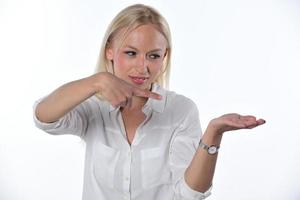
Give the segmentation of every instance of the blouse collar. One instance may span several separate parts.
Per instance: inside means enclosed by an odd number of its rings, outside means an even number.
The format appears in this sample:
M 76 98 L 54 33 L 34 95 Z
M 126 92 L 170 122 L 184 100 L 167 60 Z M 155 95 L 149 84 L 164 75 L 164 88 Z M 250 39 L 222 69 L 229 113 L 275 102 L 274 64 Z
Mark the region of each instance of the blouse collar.
M 153 83 L 152 86 L 151 91 L 159 94 L 163 97 L 162 98 L 161 100 L 157 100 L 152 98 L 148 98 L 148 99 L 142 110 L 145 114 L 152 111 L 152 110 L 158 112 L 158 113 L 162 113 L 165 107 L 166 99 L 166 93 L 167 91 L 159 85 L 157 83 Z M 121 106 L 115 107 L 113 107 L 110 103 L 109 105 L 109 111 L 111 112 L 115 111 L 119 111 L 120 107 Z

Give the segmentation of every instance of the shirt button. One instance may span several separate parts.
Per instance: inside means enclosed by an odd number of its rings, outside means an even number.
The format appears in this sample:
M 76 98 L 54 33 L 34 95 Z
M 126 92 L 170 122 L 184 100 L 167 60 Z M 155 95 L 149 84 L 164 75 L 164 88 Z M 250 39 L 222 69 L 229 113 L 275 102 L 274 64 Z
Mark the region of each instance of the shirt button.
M 129 181 L 129 177 L 126 177 L 125 180 L 128 181 Z

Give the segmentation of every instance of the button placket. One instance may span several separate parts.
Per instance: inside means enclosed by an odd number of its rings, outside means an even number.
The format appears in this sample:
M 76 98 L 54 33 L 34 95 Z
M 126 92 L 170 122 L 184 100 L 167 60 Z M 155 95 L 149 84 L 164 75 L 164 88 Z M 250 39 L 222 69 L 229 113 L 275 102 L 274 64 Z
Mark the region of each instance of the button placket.
M 132 160 L 131 153 L 131 149 L 129 149 L 125 154 L 125 159 L 123 175 L 124 179 L 122 180 L 124 180 L 123 185 L 125 191 L 128 192 L 130 191 L 131 173 L 131 158 Z

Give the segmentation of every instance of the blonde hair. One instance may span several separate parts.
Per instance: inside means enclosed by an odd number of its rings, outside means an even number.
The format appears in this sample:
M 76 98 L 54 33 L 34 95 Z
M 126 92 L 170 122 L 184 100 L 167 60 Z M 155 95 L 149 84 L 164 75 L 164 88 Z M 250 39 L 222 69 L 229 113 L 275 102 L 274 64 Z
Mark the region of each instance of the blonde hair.
M 106 58 L 106 50 L 109 44 L 119 32 L 121 29 L 125 29 L 123 41 L 129 33 L 136 28 L 142 25 L 150 24 L 154 25 L 157 30 L 164 36 L 167 42 L 167 50 L 166 55 L 163 62 L 163 70 L 159 77 L 157 78 L 156 82 L 164 88 L 168 88 L 169 84 L 170 69 L 171 47 L 171 35 L 168 23 L 162 15 L 158 11 L 151 7 L 141 4 L 137 4 L 127 7 L 118 13 L 117 15 L 112 21 L 108 27 L 103 39 L 99 57 L 96 68 L 96 72 L 108 72 L 113 73 L 113 67 L 111 61 Z

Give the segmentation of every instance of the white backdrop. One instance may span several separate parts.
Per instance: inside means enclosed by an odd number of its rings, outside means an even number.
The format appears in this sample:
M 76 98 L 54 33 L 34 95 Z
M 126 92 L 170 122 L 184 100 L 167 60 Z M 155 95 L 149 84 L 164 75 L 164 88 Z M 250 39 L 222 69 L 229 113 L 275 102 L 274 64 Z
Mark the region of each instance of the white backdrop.
M 197 103 L 203 129 L 212 118 L 228 112 L 237 112 L 241 114 L 252 114 L 265 119 L 268 123 L 256 129 L 232 132 L 225 134 L 220 152 L 214 182 L 213 194 L 207 199 L 214 200 L 251 200 L 255 199 L 300 200 L 300 130 L 299 126 L 300 98 L 299 90 L 300 44 L 300 1 L 251 0 L 253 1 L 224 0 L 177 1 L 167 0 L 164 1 L 138 1 L 158 8 L 168 20 L 173 34 L 173 45 L 174 49 L 170 89 L 189 97 Z M 126 6 L 138 2 L 115 0 L 106 1 L 96 0 L 0 0 L 0 97 L 0 200 L 81 200 L 84 156 L 84 144 L 75 136 L 51 136 L 35 128 L 32 119 L 32 106 L 35 100 L 47 94 L 63 83 L 90 75 L 93 71 L 100 48 L 101 39 L 108 24 L 115 14 Z

